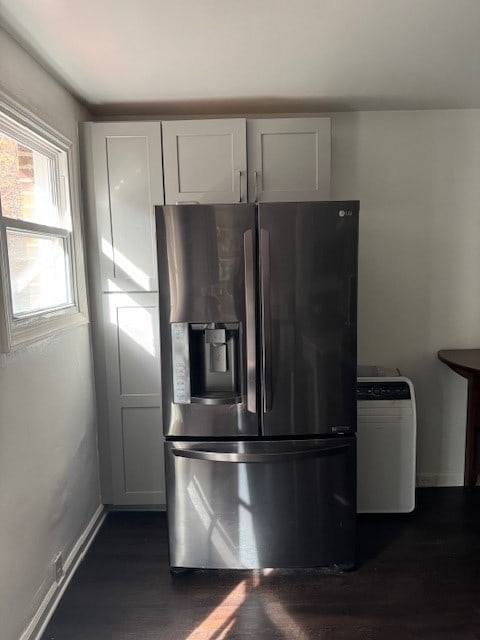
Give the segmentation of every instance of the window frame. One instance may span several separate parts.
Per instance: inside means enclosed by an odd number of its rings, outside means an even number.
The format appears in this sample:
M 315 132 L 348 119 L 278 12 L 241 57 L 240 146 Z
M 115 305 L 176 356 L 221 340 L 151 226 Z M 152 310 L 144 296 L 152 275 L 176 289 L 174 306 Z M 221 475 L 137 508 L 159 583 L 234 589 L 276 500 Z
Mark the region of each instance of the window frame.
M 78 182 L 79 171 L 78 146 L 55 130 L 0 90 L 0 130 L 7 135 L 48 157 L 52 162 L 54 188 L 59 206 L 67 215 L 70 224 L 63 227 L 55 227 L 35 222 L 25 221 L 3 216 L 0 208 L 0 352 L 7 352 L 19 345 L 35 341 L 63 330 L 89 322 L 88 312 L 86 280 Z M 7 230 L 28 232 L 65 239 L 72 303 L 49 309 L 14 315 L 12 306 L 11 285 L 8 260 Z

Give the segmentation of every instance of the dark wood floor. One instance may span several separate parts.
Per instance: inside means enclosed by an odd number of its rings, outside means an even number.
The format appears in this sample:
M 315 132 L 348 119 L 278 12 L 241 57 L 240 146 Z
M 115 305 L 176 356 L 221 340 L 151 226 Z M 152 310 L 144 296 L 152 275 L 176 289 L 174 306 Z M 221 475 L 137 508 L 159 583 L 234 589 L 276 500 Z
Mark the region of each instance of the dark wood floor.
M 363 516 L 359 518 L 358 550 L 361 564 L 355 572 L 339 575 L 318 571 L 276 571 L 264 576 L 260 572 L 198 571 L 174 578 L 170 577 L 167 559 L 166 519 L 163 513 L 111 513 L 67 590 L 42 640 L 220 640 L 224 639 L 367 640 L 472 640 L 480 638 L 480 491 L 455 489 L 425 489 L 418 491 L 416 513 L 406 516 Z

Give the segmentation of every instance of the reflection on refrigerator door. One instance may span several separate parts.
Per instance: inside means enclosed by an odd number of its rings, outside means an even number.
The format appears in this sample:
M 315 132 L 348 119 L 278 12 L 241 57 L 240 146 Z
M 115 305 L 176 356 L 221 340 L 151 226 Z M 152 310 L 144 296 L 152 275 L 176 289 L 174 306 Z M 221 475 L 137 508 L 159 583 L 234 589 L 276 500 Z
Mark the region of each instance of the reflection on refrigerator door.
M 249 404 L 248 383 L 251 367 L 250 345 L 255 336 L 255 290 L 248 286 L 253 281 L 249 268 L 253 268 L 255 232 L 255 209 L 253 205 L 169 206 L 156 208 L 159 276 L 163 388 L 163 410 L 164 432 L 167 437 L 242 437 L 259 435 L 259 420 L 255 409 Z

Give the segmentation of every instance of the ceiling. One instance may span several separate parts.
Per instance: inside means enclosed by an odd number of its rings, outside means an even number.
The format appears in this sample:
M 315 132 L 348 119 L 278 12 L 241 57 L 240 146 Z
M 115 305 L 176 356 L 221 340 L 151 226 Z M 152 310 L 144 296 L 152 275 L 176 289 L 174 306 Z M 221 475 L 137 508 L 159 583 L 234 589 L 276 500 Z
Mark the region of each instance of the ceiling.
M 0 19 L 5 28 L 97 114 L 144 114 L 306 112 L 342 110 L 456 108 L 480 107 L 480 0 L 46 0 L 0 0 Z

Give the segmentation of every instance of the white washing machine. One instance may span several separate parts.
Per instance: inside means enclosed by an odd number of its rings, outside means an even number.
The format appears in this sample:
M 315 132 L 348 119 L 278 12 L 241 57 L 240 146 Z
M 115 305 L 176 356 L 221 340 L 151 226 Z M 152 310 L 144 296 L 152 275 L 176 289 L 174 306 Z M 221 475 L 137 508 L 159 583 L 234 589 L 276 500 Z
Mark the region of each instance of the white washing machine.
M 415 502 L 416 415 L 414 388 L 410 380 L 400 375 L 398 370 L 389 370 L 371 366 L 359 366 L 357 386 L 357 513 L 405 513 L 413 511 Z

